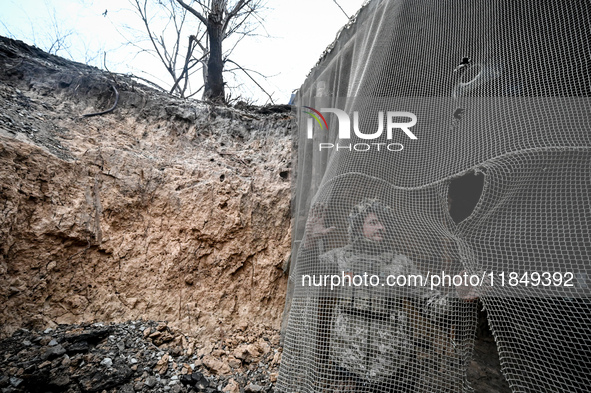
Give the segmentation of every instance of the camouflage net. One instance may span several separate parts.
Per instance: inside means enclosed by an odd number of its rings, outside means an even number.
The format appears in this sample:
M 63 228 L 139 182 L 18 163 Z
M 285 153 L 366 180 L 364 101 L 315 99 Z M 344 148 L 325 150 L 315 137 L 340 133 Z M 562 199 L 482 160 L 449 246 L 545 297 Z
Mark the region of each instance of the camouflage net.
M 366 4 L 332 44 L 299 90 L 296 107 L 299 127 L 295 140 L 295 162 L 293 247 L 282 361 L 277 389 L 282 392 L 472 392 L 465 374 L 473 352 L 476 321 L 476 295 L 484 305 L 499 352 L 503 374 L 514 392 L 588 392 L 591 386 L 591 302 L 588 285 L 591 248 L 591 194 L 590 79 L 591 5 L 590 1 L 470 1 L 374 0 Z

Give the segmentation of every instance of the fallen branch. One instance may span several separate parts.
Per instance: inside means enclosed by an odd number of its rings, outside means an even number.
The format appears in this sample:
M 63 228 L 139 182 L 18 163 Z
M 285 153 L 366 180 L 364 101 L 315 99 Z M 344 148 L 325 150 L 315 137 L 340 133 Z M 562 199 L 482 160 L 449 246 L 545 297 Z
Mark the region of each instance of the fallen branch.
M 168 92 L 168 90 L 151 81 L 150 80 L 136 75 L 131 73 L 127 74 L 117 74 L 119 75 L 126 76 L 140 80 L 147 83 L 163 92 Z
M 104 60 L 103 58 L 104 66 L 105 68 L 110 75 L 113 80 L 113 84 L 111 86 L 114 91 L 116 96 L 114 105 L 109 109 L 105 111 L 95 113 L 87 114 L 83 114 L 82 117 L 91 117 L 106 114 L 111 112 L 117 107 L 119 99 L 119 93 L 115 86 L 117 82 L 113 73 L 107 68 L 106 61 L 106 52 L 104 52 Z
M 235 62 L 229 59 L 225 59 L 225 61 L 229 62 L 235 65 L 247 75 L 269 98 L 272 105 L 274 102 L 271 95 L 269 95 L 265 89 L 252 77 L 248 71 L 241 66 Z
M 116 96 L 114 105 L 109 109 L 101 112 L 86 114 L 81 115 L 84 117 L 91 117 L 106 114 L 111 112 L 117 107 L 119 99 L 119 93 L 115 86 L 116 85 L 111 85 L 112 88 L 115 92 Z

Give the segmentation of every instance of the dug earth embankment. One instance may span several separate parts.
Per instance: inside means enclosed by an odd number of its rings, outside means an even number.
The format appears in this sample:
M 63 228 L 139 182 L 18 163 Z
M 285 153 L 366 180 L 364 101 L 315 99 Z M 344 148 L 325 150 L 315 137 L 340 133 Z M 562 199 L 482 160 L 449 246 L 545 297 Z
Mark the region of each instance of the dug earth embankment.
M 0 38 L 0 260 L 0 335 L 11 335 L 17 328 L 42 329 L 58 325 L 98 321 L 119 322 L 138 319 L 165 321 L 195 340 L 193 351 L 211 351 L 213 345 L 239 333 L 260 336 L 279 329 L 287 279 L 284 269 L 290 250 L 291 115 L 286 108 L 240 110 L 174 98 L 126 78 L 53 56 L 18 42 Z M 106 115 L 83 117 L 112 107 L 118 91 L 118 107 Z

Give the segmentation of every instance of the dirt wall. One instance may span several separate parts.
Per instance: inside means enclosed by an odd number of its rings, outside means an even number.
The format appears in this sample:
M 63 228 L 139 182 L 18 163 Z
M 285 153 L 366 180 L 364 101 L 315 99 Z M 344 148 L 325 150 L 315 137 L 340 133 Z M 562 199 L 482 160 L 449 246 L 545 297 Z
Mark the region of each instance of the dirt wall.
M 279 329 L 287 278 L 283 268 L 290 251 L 290 113 L 273 108 L 265 110 L 239 110 L 172 98 L 129 79 L 54 57 L 15 41 L 0 38 L 0 303 L 0 333 L 5 336 L 19 327 L 42 328 L 57 324 L 138 319 L 165 320 L 203 342 L 213 342 L 238 331 L 255 332 Z M 110 108 L 115 101 L 115 89 L 121 94 L 117 108 L 107 115 L 87 117 L 81 115 Z

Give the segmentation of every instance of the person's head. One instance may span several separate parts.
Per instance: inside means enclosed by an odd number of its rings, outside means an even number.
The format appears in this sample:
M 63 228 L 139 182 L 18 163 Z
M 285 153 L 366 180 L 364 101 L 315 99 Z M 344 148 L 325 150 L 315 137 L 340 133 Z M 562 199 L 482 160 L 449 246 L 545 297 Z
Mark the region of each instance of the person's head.
M 362 233 L 365 238 L 371 240 L 376 241 L 380 241 L 384 240 L 385 228 L 376 214 L 371 212 L 365 216 L 364 221 L 362 227 Z
M 365 239 L 375 242 L 381 242 L 385 240 L 387 235 L 387 221 L 392 218 L 391 209 L 376 199 L 365 199 L 351 209 L 349 216 L 349 225 L 348 229 L 350 241 L 354 243 L 360 240 Z

